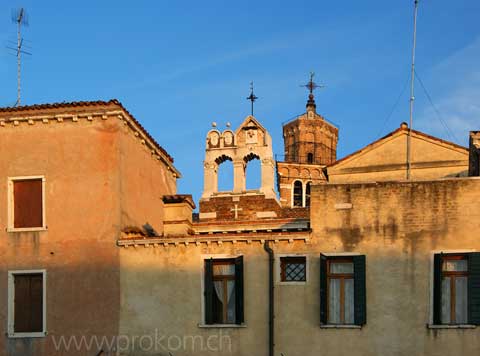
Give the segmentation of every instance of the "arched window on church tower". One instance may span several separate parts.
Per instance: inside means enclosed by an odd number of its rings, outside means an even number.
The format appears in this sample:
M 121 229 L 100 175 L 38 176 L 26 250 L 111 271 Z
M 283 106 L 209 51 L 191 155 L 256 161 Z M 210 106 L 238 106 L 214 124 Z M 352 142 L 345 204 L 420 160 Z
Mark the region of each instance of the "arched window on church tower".
M 259 156 L 251 153 L 244 158 L 245 164 L 245 174 L 246 190 L 256 190 L 260 189 L 261 185 L 261 164 Z
M 218 166 L 217 173 L 217 191 L 220 192 L 233 191 L 233 163 L 231 158 L 227 156 L 223 155 L 215 159 Z
M 305 207 L 310 207 L 310 196 L 311 186 L 311 182 L 307 182 L 306 184 L 305 191 Z
M 308 153 L 307 156 L 307 163 L 309 164 L 313 164 L 313 153 Z
M 303 185 L 301 181 L 296 181 L 294 182 L 293 191 L 293 207 L 302 207 L 303 205 Z

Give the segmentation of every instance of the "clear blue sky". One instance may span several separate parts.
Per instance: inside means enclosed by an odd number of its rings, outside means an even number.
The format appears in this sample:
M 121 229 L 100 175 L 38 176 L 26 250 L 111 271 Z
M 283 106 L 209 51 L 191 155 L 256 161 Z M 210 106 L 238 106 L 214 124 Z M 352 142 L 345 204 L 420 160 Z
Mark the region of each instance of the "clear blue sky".
M 10 19 L 11 8 L 24 5 L 30 16 L 30 26 L 23 33 L 34 55 L 24 61 L 23 103 L 30 104 L 53 102 L 118 98 L 171 154 L 185 177 L 178 181 L 179 193 L 193 193 L 196 199 L 201 195 L 205 136 L 213 120 L 222 128 L 228 120 L 235 128 L 249 112 L 248 93 L 249 82 L 254 79 L 257 95 L 256 116 L 272 134 L 275 153 L 282 153 L 281 123 L 304 111 L 306 92 L 298 86 L 307 81 L 309 71 L 316 71 L 316 81 L 328 86 L 316 94 L 318 111 L 340 127 L 339 158 L 358 149 L 399 126 L 401 121 L 408 121 L 408 88 L 404 91 L 390 119 L 386 120 L 408 79 L 412 34 L 413 0 L 391 1 L 144 1 L 93 0 L 75 1 L 3 1 L 0 5 L 0 107 L 15 104 L 16 86 L 16 59 L 3 47 L 15 38 L 15 28 Z M 468 130 L 480 129 L 480 2 L 476 0 L 422 0 L 419 9 L 417 69 L 440 114 L 454 133 L 456 143 L 467 145 Z M 414 127 L 446 139 L 451 139 L 438 117 L 418 84 Z

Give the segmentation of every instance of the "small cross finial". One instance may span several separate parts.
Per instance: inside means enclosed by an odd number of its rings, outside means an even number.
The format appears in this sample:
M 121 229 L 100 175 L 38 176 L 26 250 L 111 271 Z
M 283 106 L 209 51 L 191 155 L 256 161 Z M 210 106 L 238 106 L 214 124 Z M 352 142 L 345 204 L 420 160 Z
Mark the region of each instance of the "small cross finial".
M 317 85 L 313 80 L 315 74 L 312 70 L 312 72 L 310 72 L 310 79 L 308 83 L 304 85 L 302 85 L 302 87 L 306 87 L 309 91 L 309 99 L 307 102 L 307 110 L 309 109 L 315 111 L 316 106 L 314 98 L 313 91 L 318 88 L 323 88 L 326 86 L 322 85 Z
M 253 117 L 254 111 L 254 103 L 258 98 L 254 93 L 254 91 L 253 80 L 250 84 L 250 95 L 246 99 L 251 101 L 251 114 Z

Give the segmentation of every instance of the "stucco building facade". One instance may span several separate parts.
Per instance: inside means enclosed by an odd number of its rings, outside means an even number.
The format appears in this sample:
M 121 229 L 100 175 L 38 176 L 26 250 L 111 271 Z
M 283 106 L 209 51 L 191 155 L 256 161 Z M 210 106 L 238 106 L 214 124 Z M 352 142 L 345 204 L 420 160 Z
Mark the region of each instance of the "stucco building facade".
M 239 127 L 221 132 L 214 126 L 205 140 L 204 183 L 198 214 L 192 196 L 176 193 L 176 179 L 180 177 L 171 157 L 118 101 L 92 102 L 0 109 L 0 148 L 10 155 L 0 161 L 1 180 L 0 201 L 7 202 L 0 218 L 3 259 L 0 275 L 5 292 L 0 298 L 0 316 L 6 335 L 0 339 L 0 353 L 7 355 L 285 355 L 471 355 L 480 350 L 480 242 L 480 179 L 474 175 L 479 156 L 473 131 L 469 149 L 407 128 L 404 124 L 389 135 L 344 158 L 336 160 L 338 129 L 317 112 L 313 96 L 309 97 L 306 113 L 284 126 L 286 159 L 275 162 L 270 134 L 257 118 L 248 115 Z M 217 168 L 228 159 L 234 163 L 234 184 L 231 192 L 218 192 Z M 245 167 L 252 158 L 261 160 L 261 187 L 257 190 L 245 189 Z M 405 180 L 405 147 L 407 134 L 413 135 L 413 180 Z M 295 204 L 295 183 L 302 181 L 301 204 Z M 41 221 L 32 227 L 26 227 L 34 216 Z M 17 305 L 27 305 L 28 316 Z M 40 185 L 28 186 L 31 179 Z

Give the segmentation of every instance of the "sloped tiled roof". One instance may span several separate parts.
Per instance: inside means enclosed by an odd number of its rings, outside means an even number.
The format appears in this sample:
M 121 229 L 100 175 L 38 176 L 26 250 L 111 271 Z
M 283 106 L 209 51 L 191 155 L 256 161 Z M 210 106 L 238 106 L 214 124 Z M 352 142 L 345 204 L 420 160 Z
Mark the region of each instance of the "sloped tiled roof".
M 31 105 L 15 107 L 0 107 L 0 113 L 19 113 L 27 111 L 38 111 L 52 109 L 59 109 L 72 108 L 85 107 L 104 106 L 113 105 L 117 106 L 127 113 L 142 132 L 154 145 L 157 149 L 163 153 L 168 160 L 173 164 L 174 160 L 163 147 L 158 144 L 158 143 L 148 132 L 132 114 L 116 99 L 112 99 L 108 101 L 89 101 L 67 102 L 56 103 L 40 104 Z

